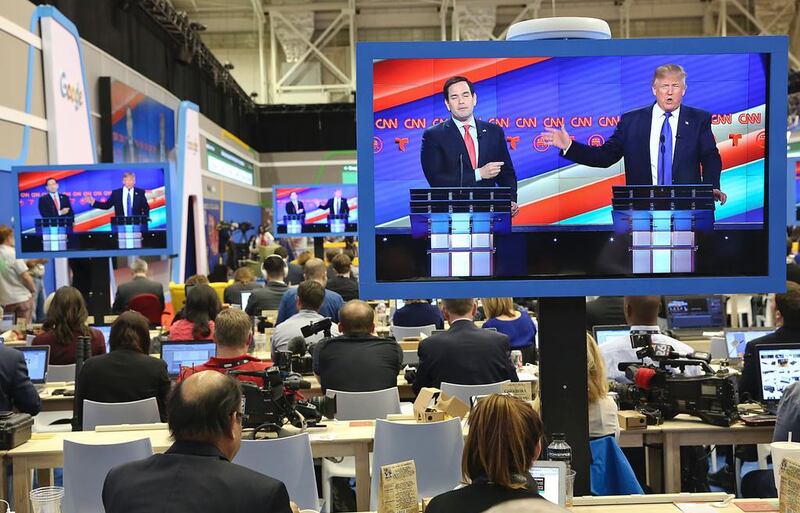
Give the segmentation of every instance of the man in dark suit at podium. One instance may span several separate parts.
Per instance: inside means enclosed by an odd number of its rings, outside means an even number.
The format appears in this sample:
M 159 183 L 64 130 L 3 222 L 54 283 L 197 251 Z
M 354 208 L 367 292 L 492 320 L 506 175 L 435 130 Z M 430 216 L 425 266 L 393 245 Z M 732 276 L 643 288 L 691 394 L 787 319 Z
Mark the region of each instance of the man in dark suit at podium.
M 65 217 L 70 217 L 74 215 L 68 196 L 58 192 L 59 188 L 58 182 L 53 176 L 46 179 L 45 186 L 48 194 L 40 196 L 38 204 L 39 213 L 42 218 Z
M 326 203 L 318 205 L 320 209 L 329 211 L 329 215 L 349 215 L 349 207 L 347 201 L 347 199 L 342 197 L 342 189 L 336 189 L 334 193 L 334 197 L 328 199 Z
M 507 145 L 503 129 L 498 125 L 474 119 L 473 113 L 477 100 L 473 85 L 466 77 L 455 76 L 449 79 L 444 84 L 443 91 L 445 106 L 451 114 L 451 118 L 427 129 L 423 132 L 420 157 L 424 174 L 431 187 L 510 187 L 512 194 L 512 215 L 517 214 L 517 180 Z
M 285 207 L 287 215 L 305 215 L 305 211 L 303 202 L 299 200 L 296 192 L 292 192 L 290 195 L 290 200 Z
M 654 185 L 707 184 L 712 185 L 715 199 L 724 205 L 728 196 L 720 190 L 721 159 L 711 128 L 711 116 L 708 112 L 681 104 L 686 90 L 686 71 L 678 64 L 666 64 L 656 68 L 652 84 L 652 90 L 656 100 L 655 104 L 628 112 L 622 115 L 614 133 L 602 146 L 594 147 L 572 140 L 565 129 L 548 128 L 544 136 L 546 141 L 560 149 L 565 158 L 574 162 L 593 167 L 609 167 L 623 158 L 627 185 Z
M 123 187 L 118 189 L 114 189 L 108 200 L 100 203 L 92 198 L 90 204 L 95 208 L 107 210 L 113 207 L 115 211 L 115 215 L 119 217 L 124 216 L 149 216 L 149 205 L 146 198 L 144 189 L 135 187 L 135 173 L 126 171 L 123 175 Z

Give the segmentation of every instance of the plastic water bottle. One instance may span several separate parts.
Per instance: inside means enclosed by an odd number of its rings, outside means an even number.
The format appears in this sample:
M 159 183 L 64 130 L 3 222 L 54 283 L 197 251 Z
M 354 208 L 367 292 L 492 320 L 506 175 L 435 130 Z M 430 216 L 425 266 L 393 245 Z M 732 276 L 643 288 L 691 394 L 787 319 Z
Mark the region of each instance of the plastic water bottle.
M 376 306 L 375 310 L 377 319 L 377 323 L 382 326 L 386 326 L 386 317 L 387 307 L 386 302 L 382 301 Z
M 551 461 L 565 461 L 568 471 L 571 467 L 572 449 L 566 441 L 566 435 L 563 433 L 553 433 L 551 442 L 547 448 L 547 458 Z

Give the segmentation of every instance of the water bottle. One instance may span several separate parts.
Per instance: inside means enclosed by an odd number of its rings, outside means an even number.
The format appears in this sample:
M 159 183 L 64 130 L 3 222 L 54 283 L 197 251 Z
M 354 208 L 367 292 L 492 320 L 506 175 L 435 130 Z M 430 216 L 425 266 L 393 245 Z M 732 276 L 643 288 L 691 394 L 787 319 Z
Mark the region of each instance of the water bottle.
M 385 302 L 381 301 L 376 307 L 375 309 L 377 321 L 377 324 L 384 326 L 386 325 L 386 316 L 387 306 Z
M 571 448 L 566 441 L 566 435 L 563 433 L 553 433 L 551 442 L 547 448 L 547 459 L 551 461 L 561 461 L 565 462 L 568 470 L 570 469 L 571 465 L 572 452 Z

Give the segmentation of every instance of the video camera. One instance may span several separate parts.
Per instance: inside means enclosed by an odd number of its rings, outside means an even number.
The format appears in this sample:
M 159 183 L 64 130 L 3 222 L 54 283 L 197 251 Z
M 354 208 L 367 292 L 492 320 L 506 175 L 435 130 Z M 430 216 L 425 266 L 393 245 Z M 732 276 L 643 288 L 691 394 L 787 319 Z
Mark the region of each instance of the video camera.
M 637 349 L 637 358 L 649 357 L 655 364 L 644 364 L 640 362 L 622 362 L 618 366 L 634 384 L 621 384 L 610 381 L 609 390 L 618 394 L 621 409 L 635 409 L 645 414 L 649 424 L 657 424 L 683 413 L 699 417 L 703 422 L 720 426 L 730 426 L 737 418 L 737 390 L 732 377 L 725 372 L 715 373 L 708 364 L 711 356 L 706 353 L 695 353 L 685 356 L 676 353 L 670 345 L 653 343 L 651 332 L 631 333 L 632 348 Z M 677 368 L 684 372 L 687 367 L 700 367 L 705 374 L 698 376 L 674 375 L 670 369 Z
M 264 384 L 260 388 L 256 383 L 249 381 L 240 381 L 243 398 L 244 413 L 242 422 L 244 429 L 254 429 L 252 436 L 254 440 L 259 432 L 276 433 L 280 436 L 285 431 L 285 427 L 289 425 L 300 431 L 319 422 L 321 416 L 314 405 L 304 400 L 297 400 L 294 393 L 286 393 L 310 388 L 310 383 L 302 379 L 300 375 L 293 373 L 288 373 L 285 378 L 277 367 L 274 366 L 262 371 L 229 371 L 228 375 L 235 377 L 242 376 L 261 378 Z

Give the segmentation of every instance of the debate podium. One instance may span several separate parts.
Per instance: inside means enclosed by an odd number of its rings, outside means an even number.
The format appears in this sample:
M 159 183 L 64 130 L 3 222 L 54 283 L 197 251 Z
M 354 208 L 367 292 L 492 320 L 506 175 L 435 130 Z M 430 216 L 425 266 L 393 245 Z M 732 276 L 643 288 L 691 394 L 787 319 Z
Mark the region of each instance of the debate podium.
M 612 216 L 615 234 L 630 234 L 631 241 L 630 248 L 632 274 L 693 273 L 696 268 L 695 256 L 698 249 L 696 233 L 713 231 L 714 225 L 714 212 L 715 206 L 712 185 L 700 185 L 661 186 L 643 185 L 616 186 L 612 187 Z
M 38 218 L 34 220 L 36 234 L 42 236 L 42 251 L 67 251 L 68 238 L 73 232 L 74 220 L 74 216 L 60 216 L 58 217 L 50 217 Z
M 286 234 L 301 234 L 305 220 L 305 214 L 285 214 L 283 217 L 284 224 L 286 227 Z
M 511 211 L 512 193 L 510 188 L 505 187 L 453 188 L 410 189 L 410 212 L 412 235 L 416 239 L 429 238 L 428 254 L 430 258 L 431 277 L 493 276 L 494 234 L 511 232 Z
M 115 216 L 111 218 L 111 222 L 112 232 L 116 234 L 119 249 L 142 249 L 143 233 L 148 231 L 148 223 L 149 219 L 147 215 L 135 215 L 133 216 Z
M 348 220 L 349 214 L 329 214 L 327 218 L 330 233 L 344 233 L 346 230 L 346 225 Z

